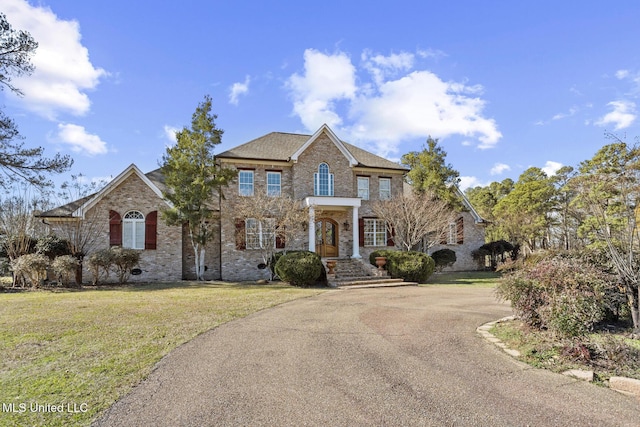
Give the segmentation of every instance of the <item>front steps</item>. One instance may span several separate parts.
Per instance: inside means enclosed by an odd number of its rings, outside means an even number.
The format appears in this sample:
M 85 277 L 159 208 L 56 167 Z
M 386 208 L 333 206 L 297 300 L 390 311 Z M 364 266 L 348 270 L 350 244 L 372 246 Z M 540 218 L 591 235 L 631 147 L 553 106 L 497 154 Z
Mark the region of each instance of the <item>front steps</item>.
M 333 287 L 354 289 L 361 288 L 399 286 L 409 286 L 418 284 L 411 282 L 405 282 L 401 279 L 393 279 L 388 276 L 386 271 L 381 271 L 359 259 L 352 259 L 331 259 L 336 261 L 335 274 L 327 274 L 327 278 L 330 286 Z M 330 259 L 324 259 L 323 262 L 326 267 L 326 262 Z

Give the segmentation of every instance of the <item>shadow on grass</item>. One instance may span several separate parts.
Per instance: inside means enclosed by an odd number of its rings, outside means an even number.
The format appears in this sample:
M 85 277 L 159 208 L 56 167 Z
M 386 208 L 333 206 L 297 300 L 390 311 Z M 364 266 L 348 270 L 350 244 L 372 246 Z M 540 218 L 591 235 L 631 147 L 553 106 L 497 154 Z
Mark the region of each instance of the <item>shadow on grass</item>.
M 46 292 L 59 293 L 70 293 L 102 291 L 148 292 L 181 289 L 216 289 L 237 290 L 244 289 L 248 290 L 259 289 L 277 290 L 288 289 L 330 289 L 325 286 L 314 286 L 303 288 L 292 286 L 284 282 L 280 282 L 256 283 L 255 281 L 239 282 L 207 281 L 186 281 L 162 282 L 146 282 L 118 284 L 111 283 L 102 285 L 84 285 L 81 287 L 55 287 L 57 286 L 34 288 L 4 288 L 0 287 L 0 293 Z
M 435 273 L 424 283 L 421 285 L 458 285 L 469 286 L 478 285 L 491 286 L 495 285 L 498 280 L 501 276 L 500 274 L 495 272 L 473 271 L 469 272 L 451 272 Z

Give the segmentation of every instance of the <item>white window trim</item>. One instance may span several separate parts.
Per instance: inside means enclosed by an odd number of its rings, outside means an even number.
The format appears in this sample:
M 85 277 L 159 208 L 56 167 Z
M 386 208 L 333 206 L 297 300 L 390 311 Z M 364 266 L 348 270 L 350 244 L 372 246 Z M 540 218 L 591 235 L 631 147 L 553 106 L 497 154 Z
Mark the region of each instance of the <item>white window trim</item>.
M 458 240 L 458 226 L 456 222 L 453 222 L 449 224 L 448 233 L 448 237 L 447 242 L 449 245 L 453 245 L 457 244 Z
M 253 170 L 239 170 L 238 179 L 238 191 L 240 196 L 242 196 L 249 197 L 254 195 L 255 181 L 255 174 Z M 244 182 L 244 184 L 241 180 L 241 175 L 244 174 L 250 174 L 251 178 L 251 189 L 250 193 L 243 193 L 243 185 L 247 185 L 248 187 L 249 183 L 248 182 Z
M 334 174 L 330 172 L 329 166 L 326 162 L 322 162 L 318 167 L 317 171 L 314 175 L 314 196 L 325 196 L 334 197 Z M 328 181 L 327 186 L 328 186 L 327 190 L 328 194 L 321 194 L 320 177 L 320 169 L 322 165 L 326 165 L 327 167 Z
M 272 241 L 274 249 L 276 246 L 275 221 L 272 220 L 272 225 L 269 227 L 263 225 L 263 221 L 258 221 L 253 218 L 247 218 L 245 221 L 245 248 L 248 250 L 254 250 L 263 249 L 270 239 Z M 258 229 L 255 231 L 249 227 L 249 221 L 255 221 Z M 255 235 L 256 239 L 248 237 Z
M 391 179 L 389 178 L 379 178 L 379 199 L 382 200 L 387 200 L 391 199 Z M 388 189 L 385 189 L 383 194 L 382 182 L 388 182 Z
M 145 247 L 145 217 L 140 211 L 134 210 L 130 210 L 123 215 L 122 226 L 122 247 L 125 248 L 143 250 Z M 127 237 L 127 228 L 130 228 L 131 235 L 130 242 Z
M 357 196 L 363 199 L 364 200 L 369 200 L 370 194 L 369 187 L 370 189 L 369 182 L 369 177 L 357 177 Z M 366 183 L 366 189 L 365 186 L 361 186 L 361 183 Z M 364 196 L 361 195 L 361 192 L 364 193 Z
M 281 172 L 277 171 L 267 171 L 266 176 L 266 191 L 268 196 L 280 196 L 282 193 L 282 176 Z M 276 187 L 276 184 L 270 184 L 269 181 L 269 176 L 272 175 L 277 175 L 278 177 L 277 192 L 271 193 L 270 191 L 270 187 Z
M 384 220 L 376 218 L 365 218 L 363 226 L 364 226 L 364 243 L 365 247 L 380 247 L 387 246 L 387 240 L 388 240 L 386 223 Z M 377 234 L 380 233 L 379 227 L 384 227 L 384 237 L 382 242 L 378 242 Z M 373 226 L 373 231 L 367 231 L 367 223 L 368 221 L 372 222 Z M 367 237 L 368 235 L 374 244 L 367 244 Z

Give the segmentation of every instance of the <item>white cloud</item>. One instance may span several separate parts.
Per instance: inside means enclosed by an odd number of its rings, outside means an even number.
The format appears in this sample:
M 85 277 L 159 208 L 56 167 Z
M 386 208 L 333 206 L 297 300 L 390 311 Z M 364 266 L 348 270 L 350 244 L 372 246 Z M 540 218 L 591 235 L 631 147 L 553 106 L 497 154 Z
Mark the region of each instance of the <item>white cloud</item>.
M 552 161 L 547 161 L 542 169 L 546 174 L 546 175 L 550 177 L 556 174 L 557 171 L 562 167 L 563 167 L 563 164 L 558 162 Z
M 93 89 L 99 84 L 99 80 L 107 74 L 105 70 L 94 67 L 90 61 L 87 48 L 82 45 L 79 22 L 61 20 L 47 7 L 35 7 L 23 0 L 4 0 L 2 8 L 13 28 L 28 31 L 39 44 L 32 61 L 36 71 L 30 76 L 25 76 L 14 79 L 14 84 L 24 92 L 24 97 L 19 101 L 26 108 L 52 120 L 62 112 L 78 115 L 86 114 L 90 107 L 90 101 L 86 91 Z
M 629 70 L 617 70 L 615 74 L 616 78 L 621 79 L 623 79 L 629 76 L 630 74 Z
M 174 144 L 177 142 L 176 133 L 177 132 L 181 130 L 181 128 L 174 127 L 169 125 L 164 125 L 163 130 L 164 136 L 170 141 Z
M 506 171 L 512 170 L 510 169 L 512 168 L 508 165 L 503 163 L 497 163 L 491 168 L 490 173 L 492 175 L 499 175 Z
M 238 105 L 239 99 L 238 99 L 240 95 L 245 95 L 249 92 L 250 76 L 247 75 L 243 83 L 237 82 L 232 85 L 230 89 L 229 102 L 234 105 Z
M 633 102 L 625 100 L 611 101 L 607 105 L 611 107 L 614 110 L 608 113 L 595 122 L 596 125 L 601 126 L 605 126 L 608 124 L 614 124 L 614 130 L 620 130 L 628 127 L 636 120 L 636 104 Z
M 287 85 L 294 101 L 294 111 L 308 131 L 315 131 L 323 122 L 333 127 L 341 126 L 340 132 L 353 141 L 373 141 L 379 154 L 386 156 L 396 152 L 401 141 L 411 138 L 425 138 L 430 135 L 437 139 L 453 135 L 460 135 L 475 139 L 478 147 L 484 149 L 493 147 L 502 136 L 495 121 L 484 117 L 483 112 L 486 102 L 480 98 L 483 89 L 481 85 L 470 85 L 465 82 L 445 81 L 428 70 L 412 71 L 415 63 L 415 55 L 403 52 L 386 56 L 376 54 L 366 51 L 362 54 L 363 66 L 358 70 L 345 53 L 326 54 L 310 49 L 304 53 L 305 69 L 304 75 L 294 74 L 289 79 Z
M 294 74 L 288 79 L 287 86 L 291 92 L 294 102 L 294 113 L 300 117 L 304 126 L 310 130 L 315 130 L 325 123 L 331 127 L 342 124 L 342 119 L 334 110 L 336 101 L 351 99 L 356 95 L 355 68 L 352 64 L 350 59 L 345 53 L 337 53 L 333 55 L 324 54 L 313 49 L 307 49 L 304 54 L 305 66 L 304 75 Z
M 565 118 L 574 116 L 579 110 L 579 108 L 575 106 L 574 106 L 570 108 L 568 112 L 564 113 L 559 113 L 553 116 L 551 120 L 560 120 Z
M 98 154 L 105 154 L 108 150 L 105 142 L 100 139 L 99 136 L 88 133 L 83 126 L 72 124 L 66 124 L 62 123 L 58 125 L 58 132 L 55 137 L 55 141 L 63 144 L 70 145 L 73 152 L 81 152 L 91 156 Z
M 477 177 L 471 176 L 461 176 L 460 181 L 458 185 L 460 189 L 460 190 L 465 191 L 466 189 L 478 186 L 484 187 L 490 184 L 486 183 L 482 183 Z

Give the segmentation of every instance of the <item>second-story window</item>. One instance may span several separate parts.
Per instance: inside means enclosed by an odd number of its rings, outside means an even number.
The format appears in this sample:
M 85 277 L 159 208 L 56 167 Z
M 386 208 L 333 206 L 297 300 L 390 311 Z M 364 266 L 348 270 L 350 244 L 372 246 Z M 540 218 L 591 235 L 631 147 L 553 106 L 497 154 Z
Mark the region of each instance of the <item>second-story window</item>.
M 239 194 L 242 196 L 253 196 L 254 192 L 254 171 L 250 170 L 240 170 L 238 175 L 239 189 Z
M 271 171 L 266 173 L 267 181 L 267 196 L 281 196 L 281 172 L 275 172 Z
M 380 178 L 379 181 L 379 196 L 380 200 L 387 200 L 391 199 L 391 179 L 389 178 Z
M 318 168 L 318 172 L 314 174 L 314 195 L 319 196 L 334 196 L 334 176 L 329 171 L 329 166 L 325 163 L 321 163 Z
M 357 191 L 358 197 L 363 199 L 364 200 L 369 200 L 369 178 L 367 177 L 357 177 L 357 183 L 358 187 Z

